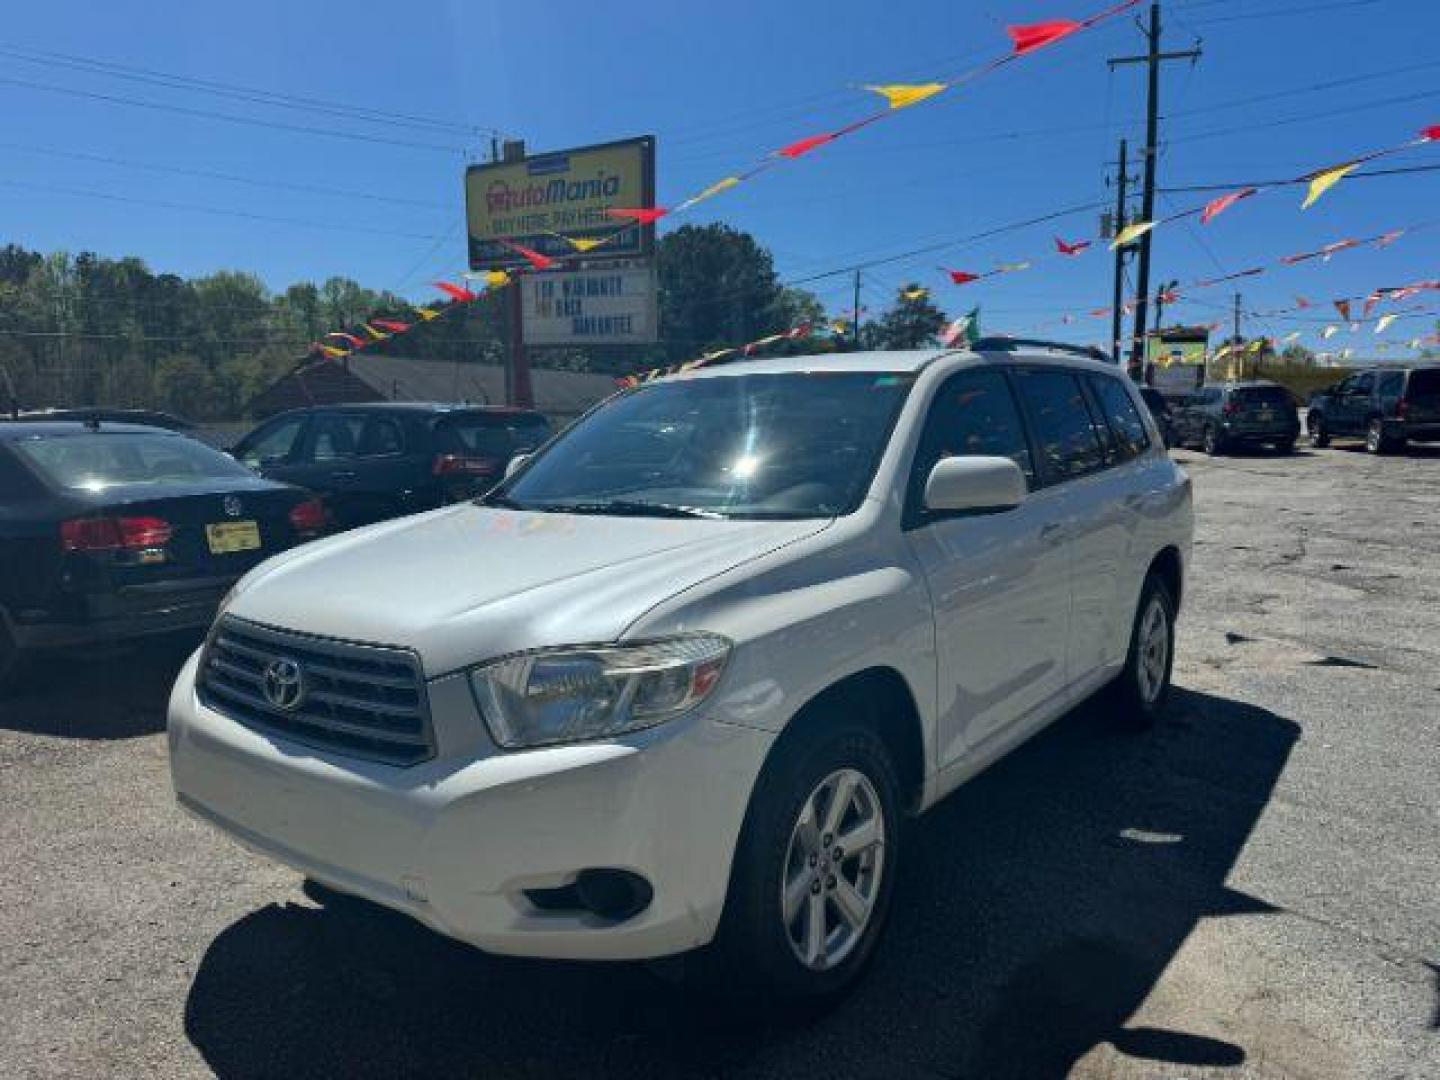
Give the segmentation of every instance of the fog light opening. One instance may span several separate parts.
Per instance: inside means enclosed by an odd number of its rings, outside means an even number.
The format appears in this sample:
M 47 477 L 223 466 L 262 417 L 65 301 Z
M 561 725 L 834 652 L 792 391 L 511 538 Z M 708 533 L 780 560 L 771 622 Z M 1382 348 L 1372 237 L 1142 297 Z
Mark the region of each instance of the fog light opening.
M 611 869 L 591 869 L 580 872 L 575 883 L 576 894 L 583 907 L 599 917 L 618 922 L 634 917 L 646 909 L 653 898 L 653 888 L 646 879 L 630 871 Z

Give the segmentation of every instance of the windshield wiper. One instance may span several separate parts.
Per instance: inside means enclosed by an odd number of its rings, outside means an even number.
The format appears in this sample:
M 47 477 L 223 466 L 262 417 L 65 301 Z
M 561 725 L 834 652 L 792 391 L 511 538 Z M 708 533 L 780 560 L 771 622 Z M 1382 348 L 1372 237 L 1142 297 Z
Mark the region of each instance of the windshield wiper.
M 644 517 L 724 519 L 725 515 L 709 510 L 679 505 L 631 500 L 612 500 L 580 503 L 552 503 L 528 508 L 549 512 Z
M 476 500 L 479 504 L 492 507 L 520 510 L 526 510 L 537 509 L 512 499 L 508 495 L 495 494 L 487 494 Z

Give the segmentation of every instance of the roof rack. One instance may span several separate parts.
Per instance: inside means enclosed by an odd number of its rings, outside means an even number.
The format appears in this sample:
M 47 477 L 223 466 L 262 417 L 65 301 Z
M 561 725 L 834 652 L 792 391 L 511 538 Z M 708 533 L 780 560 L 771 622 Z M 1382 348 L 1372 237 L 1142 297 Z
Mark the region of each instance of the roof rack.
M 1026 348 L 1042 348 L 1066 353 L 1111 364 L 1115 363 L 1114 359 L 1102 349 L 1092 346 L 1084 346 L 1041 339 L 1019 338 L 1003 336 L 987 336 L 979 339 L 969 346 L 972 351 L 979 352 L 988 351 L 1011 352 Z

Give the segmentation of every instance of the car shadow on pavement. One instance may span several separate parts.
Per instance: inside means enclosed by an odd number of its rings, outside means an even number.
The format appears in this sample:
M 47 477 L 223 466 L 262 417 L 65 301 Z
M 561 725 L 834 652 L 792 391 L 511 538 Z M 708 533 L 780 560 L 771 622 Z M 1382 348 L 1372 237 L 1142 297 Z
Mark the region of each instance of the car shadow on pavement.
M 65 738 L 107 740 L 152 735 L 165 729 L 167 702 L 172 685 L 188 654 L 201 643 L 197 634 L 179 634 L 91 650 L 58 652 L 35 658 L 21 675 L 18 684 L 0 696 L 0 729 Z
M 193 982 L 185 1011 L 185 1033 L 219 1077 L 366 1075 L 687 1077 L 720 1075 L 1007 1077 L 1060 1077 L 1090 1053 L 1199 1068 L 1245 1063 L 1247 1050 L 1209 1032 L 1130 1026 L 1130 1020 L 1200 919 L 1271 911 L 1267 905 L 1226 888 L 1225 881 L 1271 795 L 1299 732 L 1297 725 L 1262 708 L 1178 689 L 1164 722 L 1139 737 L 1118 732 L 1099 704 L 1081 708 L 959 791 L 911 829 L 889 934 L 858 990 L 831 1012 L 799 1022 L 720 1004 L 666 985 L 641 965 L 540 963 L 488 957 L 370 904 L 311 890 L 321 905 L 270 905 L 226 928 L 210 945 Z

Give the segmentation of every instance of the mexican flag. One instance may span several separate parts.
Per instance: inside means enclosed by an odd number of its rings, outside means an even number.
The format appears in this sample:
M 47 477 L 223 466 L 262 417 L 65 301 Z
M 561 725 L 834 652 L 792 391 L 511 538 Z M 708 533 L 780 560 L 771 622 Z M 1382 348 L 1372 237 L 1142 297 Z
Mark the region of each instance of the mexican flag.
M 941 336 L 941 343 L 944 347 L 971 346 L 980 340 L 980 309 L 978 305 L 968 313 L 956 319 L 946 327 Z

